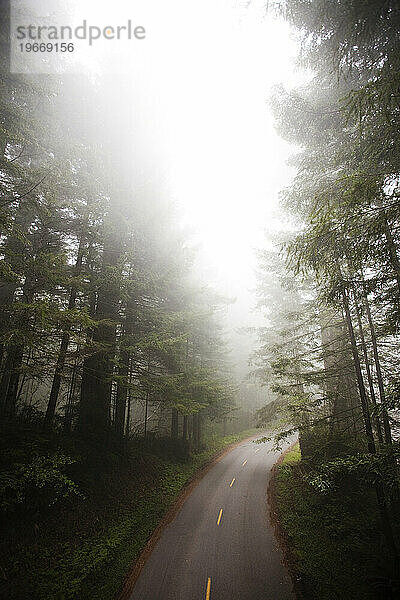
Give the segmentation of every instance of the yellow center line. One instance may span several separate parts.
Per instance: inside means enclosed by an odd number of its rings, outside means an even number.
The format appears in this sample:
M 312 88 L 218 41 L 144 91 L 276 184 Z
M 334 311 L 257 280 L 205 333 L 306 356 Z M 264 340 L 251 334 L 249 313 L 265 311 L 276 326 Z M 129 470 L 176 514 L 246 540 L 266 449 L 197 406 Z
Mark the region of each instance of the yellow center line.
M 232 487 L 235 481 L 235 478 L 233 478 L 230 484 L 230 487 Z
M 219 512 L 219 515 L 217 521 L 217 526 L 221 525 L 220 524 L 221 519 L 223 511 L 222 507 Z
M 208 578 L 206 592 L 206 600 L 210 600 L 211 582 L 211 578 Z
M 243 465 L 244 467 L 247 462 L 247 460 L 246 460 L 242 463 L 242 467 Z

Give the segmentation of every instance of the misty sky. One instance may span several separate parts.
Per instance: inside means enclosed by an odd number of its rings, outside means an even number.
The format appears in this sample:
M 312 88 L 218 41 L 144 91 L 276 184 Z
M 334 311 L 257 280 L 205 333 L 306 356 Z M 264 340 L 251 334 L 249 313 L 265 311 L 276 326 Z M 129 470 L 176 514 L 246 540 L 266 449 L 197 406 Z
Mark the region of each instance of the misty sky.
M 287 183 L 290 173 L 285 163 L 290 150 L 275 132 L 268 104 L 271 85 L 280 82 L 291 86 L 297 78 L 290 59 L 297 53 L 287 26 L 265 15 L 265 2 L 257 0 L 250 3 L 230 0 L 206 0 L 201 2 L 164 1 L 162 19 L 159 12 L 160 2 L 149 2 L 154 8 L 145 16 L 149 33 L 147 52 L 140 75 L 142 82 L 157 98 L 156 104 L 145 102 L 143 109 L 153 121 L 157 112 L 160 119 L 159 140 L 167 155 L 171 191 L 181 207 L 184 222 L 191 226 L 193 237 L 201 246 L 200 254 L 208 277 L 235 295 L 254 285 L 254 248 L 262 245 L 264 228 L 277 228 L 277 192 Z
M 66 9 L 78 25 L 84 19 L 98 26 L 122 24 L 131 18 L 132 24 L 146 27 L 146 39 L 141 41 L 96 41 L 91 47 L 83 43 L 71 56 L 71 60 L 77 59 L 82 72 L 101 72 L 107 64 L 122 85 L 110 90 L 109 111 L 118 124 L 129 120 L 132 128 L 132 174 L 140 161 L 140 168 L 148 171 L 150 177 L 161 174 L 168 193 L 178 207 L 177 216 L 190 232 L 189 241 L 198 248 L 198 270 L 202 278 L 238 300 L 230 313 L 240 321 L 255 300 L 249 291 L 255 287 L 255 249 L 264 246 L 264 231 L 279 230 L 284 224 L 278 213 L 278 193 L 290 181 L 291 171 L 286 164 L 290 149 L 275 132 L 268 102 L 272 85 L 281 83 L 290 88 L 302 80 L 292 63 L 298 49 L 290 34 L 288 25 L 266 13 L 266 0 L 116 0 L 93 0 L 61 2 L 57 0 L 37 0 L 59 17 Z
M 76 20 L 85 18 L 94 23 L 122 23 L 129 18 L 136 24 L 146 26 L 146 40 L 139 42 L 98 42 L 86 51 L 88 60 L 98 59 L 101 64 L 105 55 L 115 70 L 131 80 L 132 97 L 129 104 L 136 124 L 138 152 L 144 154 L 152 165 L 162 165 L 170 194 L 178 205 L 182 221 L 190 229 L 192 242 L 199 247 L 199 263 L 204 277 L 229 294 L 248 299 L 247 289 L 254 287 L 254 248 L 262 246 L 264 229 L 280 229 L 281 224 L 277 213 L 278 193 L 288 182 L 291 173 L 286 164 L 290 149 L 275 132 L 268 104 L 271 86 L 279 82 L 290 88 L 301 80 L 292 63 L 297 49 L 286 24 L 266 14 L 265 0 L 201 0 L 143 0 L 104 2 L 81 2 L 76 9 Z

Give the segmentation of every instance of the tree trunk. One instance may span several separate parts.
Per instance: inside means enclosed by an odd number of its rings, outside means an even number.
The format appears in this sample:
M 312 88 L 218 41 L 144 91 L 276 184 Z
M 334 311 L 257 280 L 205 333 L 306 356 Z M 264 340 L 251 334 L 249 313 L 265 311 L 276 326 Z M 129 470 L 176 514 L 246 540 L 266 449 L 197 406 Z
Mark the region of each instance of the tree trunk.
M 10 346 L 7 350 L 2 377 L 1 376 L 0 385 L 1 411 L 4 416 L 11 417 L 14 415 L 16 407 L 15 408 L 16 390 L 18 385 L 19 373 L 18 371 L 22 364 L 23 352 L 23 347 L 19 346 Z
M 364 281 L 363 284 L 363 301 L 366 312 L 370 330 L 372 346 L 379 391 L 380 401 L 380 408 L 383 420 L 385 443 L 390 447 L 392 447 L 392 436 L 390 424 L 387 411 L 385 404 L 385 393 L 382 373 L 381 369 L 375 329 L 370 308 Z M 390 499 L 393 512 L 397 520 L 400 518 L 400 490 L 396 478 L 390 492 Z M 394 473 L 397 475 L 398 471 L 398 467 L 397 460 L 393 454 L 391 454 L 391 462 Z
M 179 438 L 178 437 L 178 431 L 179 425 L 178 416 L 178 412 L 176 408 L 172 408 L 171 415 L 171 437 L 175 439 Z
M 21 255 L 25 252 L 24 241 L 22 236 L 26 234 L 33 220 L 31 205 L 21 200 L 16 215 L 13 228 L 4 245 L 3 251 L 4 259 L 9 265 L 12 271 L 19 272 L 19 266 L 18 262 Z M 3 281 L 0 282 L 0 335 L 4 335 L 10 327 L 10 317 L 7 311 L 13 303 L 16 290 L 19 286 L 19 281 Z M 0 343 L 0 366 L 2 362 L 5 354 L 5 347 L 3 343 Z
M 188 439 L 191 440 L 192 440 L 193 436 L 194 426 L 194 415 L 190 415 L 190 416 L 188 419 Z
M 193 437 L 194 445 L 197 451 L 200 450 L 201 446 L 201 413 L 197 413 L 193 415 Z
M 62 378 L 65 362 L 67 355 L 70 336 L 70 330 L 68 328 L 63 332 L 61 342 L 51 389 L 44 422 L 45 428 L 50 428 L 53 421 L 56 409 Z M 80 239 L 74 271 L 74 276 L 77 277 L 81 274 L 83 257 L 85 244 L 82 238 Z M 71 287 L 68 305 L 68 310 L 72 310 L 76 307 L 77 291 L 76 287 Z
M 345 285 L 343 284 L 342 294 L 343 302 L 354 361 L 354 366 L 359 387 L 365 430 L 367 438 L 368 449 L 371 454 L 376 454 L 376 448 L 372 428 L 367 399 L 362 373 L 351 316 L 347 292 Z M 383 486 L 382 482 L 378 480 L 375 484 L 375 489 L 382 526 L 388 548 L 392 558 L 395 572 L 398 572 L 399 559 L 398 552 L 390 519 Z M 338 270 L 341 277 L 340 267 L 338 265 Z
M 130 361 L 131 363 L 130 353 L 127 349 L 127 344 L 129 343 L 126 336 L 131 332 L 131 320 L 128 314 L 128 307 L 123 330 L 121 335 L 120 350 L 118 373 L 119 378 L 117 384 L 116 405 L 114 425 L 114 429 L 118 437 L 123 439 L 125 432 L 125 428 L 128 392 L 128 376 L 130 384 L 131 374 Z
M 124 438 L 124 429 L 126 417 L 126 410 L 128 391 L 127 381 L 129 369 L 129 353 L 124 350 L 121 354 L 121 363 L 118 369 L 118 375 L 120 378 L 117 383 L 116 406 L 115 412 L 114 429 L 119 438 Z
M 129 363 L 129 371 L 128 392 L 127 399 L 126 422 L 125 436 L 128 438 L 130 434 L 131 412 L 131 396 L 132 372 L 132 361 L 130 358 Z
M 371 400 L 373 405 L 376 410 L 377 404 L 374 386 L 369 361 L 368 353 L 364 335 L 361 317 L 356 295 L 354 288 L 353 289 L 353 293 L 355 305 L 355 308 L 359 332 L 361 345 L 363 353 L 366 372 L 369 386 Z M 375 421 L 378 439 L 381 445 L 383 442 L 383 438 L 381 425 L 379 417 L 379 414 L 376 414 Z
M 189 416 L 185 415 L 183 417 L 183 425 L 182 434 L 182 438 L 185 442 L 188 438 L 188 417 Z
M 355 379 L 351 353 L 348 343 L 348 337 L 346 333 L 346 325 L 338 311 L 329 306 L 323 306 L 319 313 L 321 333 L 322 353 L 324 365 L 324 387 L 326 396 L 330 406 L 331 416 L 330 422 L 332 431 L 347 431 L 352 427 L 355 433 L 357 432 L 357 425 L 356 421 L 359 410 L 359 400 L 357 383 Z
M 193 414 L 192 420 L 193 426 L 193 441 L 195 449 L 198 450 L 199 446 L 198 426 L 198 412 L 197 414 Z
M 120 351 L 120 363 L 118 372 L 119 376 L 117 387 L 116 411 L 114 427 L 116 432 L 119 437 L 123 437 L 126 417 L 126 407 L 128 395 L 128 387 L 129 389 L 129 403 L 130 401 L 130 385 L 132 380 L 131 355 L 128 349 L 130 342 L 130 338 L 136 326 L 137 314 L 136 298 L 132 295 L 128 300 L 126 306 L 126 313 L 123 331 L 121 336 Z M 128 384 L 129 377 L 129 386 Z
M 0 397 L 2 412 L 9 417 L 15 414 L 19 380 L 21 371 L 24 351 L 24 345 L 20 343 L 8 345 L 3 372 L 0 382 Z M 26 277 L 23 289 L 24 302 L 28 304 L 32 303 L 34 295 L 33 284 L 32 280 Z M 22 317 L 14 324 L 17 329 L 24 330 L 28 325 L 28 321 L 26 317 Z
M 376 450 L 375 445 L 367 398 L 366 391 L 362 374 L 361 365 L 358 353 L 356 342 L 347 293 L 345 286 L 343 285 L 342 295 L 348 330 L 351 346 L 355 371 L 359 390 L 365 431 L 367 438 L 368 448 L 371 453 L 375 453 Z
M 376 334 L 371 312 L 366 290 L 365 281 L 363 284 L 363 303 L 365 308 L 370 331 L 376 373 L 378 385 L 381 408 L 384 427 L 385 441 L 388 444 L 392 444 L 392 434 L 385 402 L 385 393 L 382 373 L 380 363 Z
M 118 225 L 110 219 L 107 225 L 107 235 L 104 247 L 101 280 L 98 290 L 98 299 L 96 311 L 96 317 L 97 325 L 93 333 L 94 352 L 85 358 L 83 365 L 78 428 L 83 435 L 95 438 L 99 441 L 103 441 L 107 439 L 110 427 L 110 409 L 116 338 L 116 322 L 118 318 L 120 285 L 120 270 L 118 266 L 122 250 L 118 232 Z M 116 219 L 116 215 L 112 216 Z
M 144 436 L 146 439 L 147 435 L 147 429 L 148 411 L 148 406 L 149 396 L 148 392 L 146 392 L 145 401 L 145 407 L 144 426 Z
M 125 431 L 125 435 L 128 439 L 130 432 L 131 412 L 131 398 L 129 393 L 128 395 L 127 403 L 126 418 Z
M 197 430 L 198 446 L 199 450 L 201 449 L 202 445 L 202 433 L 203 427 L 202 429 L 203 420 L 203 416 L 201 412 L 198 413 L 197 426 Z

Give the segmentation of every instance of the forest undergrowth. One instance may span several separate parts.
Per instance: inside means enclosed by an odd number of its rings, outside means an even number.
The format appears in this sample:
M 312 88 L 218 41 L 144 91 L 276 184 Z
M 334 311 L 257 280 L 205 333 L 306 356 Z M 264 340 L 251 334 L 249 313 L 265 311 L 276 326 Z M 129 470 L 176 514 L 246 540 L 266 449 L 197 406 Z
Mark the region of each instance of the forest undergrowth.
M 398 598 L 399 587 L 388 568 L 390 562 L 379 526 L 379 516 L 373 492 L 370 487 L 354 479 L 345 478 L 329 493 L 322 494 L 310 484 L 310 475 L 313 471 L 312 460 L 302 460 L 300 449 L 297 443 L 275 470 L 273 486 L 274 501 L 282 534 L 289 549 L 288 559 L 300 598 L 310 600 L 390 600 Z
M 84 599 L 89 600 L 111 600 L 119 591 L 128 572 L 158 524 L 186 484 L 195 476 L 196 472 L 224 448 L 255 432 L 250 430 L 237 435 L 206 438 L 199 452 L 193 452 L 188 443 L 167 438 L 130 439 L 123 452 L 107 450 L 72 437 L 39 433 L 26 425 L 14 424 L 12 430 L 8 427 L 1 435 L 2 474 L 0 488 L 3 519 L 0 564 L 0 597 L 12 600 Z

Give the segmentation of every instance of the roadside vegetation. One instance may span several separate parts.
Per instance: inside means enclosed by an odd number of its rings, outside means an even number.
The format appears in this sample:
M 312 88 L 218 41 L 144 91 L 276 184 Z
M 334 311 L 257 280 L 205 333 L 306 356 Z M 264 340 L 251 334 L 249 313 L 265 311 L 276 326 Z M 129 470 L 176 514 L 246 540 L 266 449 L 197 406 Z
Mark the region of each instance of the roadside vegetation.
M 201 449 L 196 451 L 181 440 L 154 437 L 132 440 L 128 443 L 124 454 L 107 451 L 73 438 L 39 434 L 25 428 L 14 428 L 11 439 L 3 436 L 1 485 L 2 521 L 0 596 L 12 600 L 30 598 L 34 600 L 63 599 L 102 600 L 115 598 L 132 566 L 162 518 L 184 487 L 203 466 L 222 450 L 236 441 L 253 434 L 254 430 L 223 437 L 216 435 L 204 439 Z
M 390 558 L 383 542 L 379 524 L 379 516 L 373 492 L 368 486 L 360 486 L 356 481 L 342 480 L 332 493 L 321 495 L 311 484 L 313 469 L 311 461 L 302 461 L 298 445 L 295 449 L 287 454 L 282 464 L 277 467 L 274 476 L 274 500 L 279 525 L 287 550 L 287 558 L 300 598 L 310 599 L 332 600 L 345 597 L 354 600 L 389 600 L 397 598 L 399 590 L 391 580 Z

